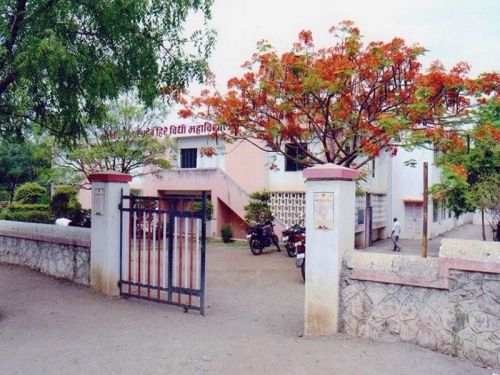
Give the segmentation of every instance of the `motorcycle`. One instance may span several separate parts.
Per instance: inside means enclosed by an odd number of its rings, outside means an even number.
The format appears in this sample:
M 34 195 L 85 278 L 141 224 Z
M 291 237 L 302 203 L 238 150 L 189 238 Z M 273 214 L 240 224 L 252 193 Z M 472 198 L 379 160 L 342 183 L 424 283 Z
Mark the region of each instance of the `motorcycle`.
M 282 251 L 279 246 L 279 241 L 278 237 L 274 232 L 274 225 L 270 222 L 266 222 L 263 226 L 250 227 L 248 231 L 247 237 L 249 244 L 251 250 L 254 255 L 258 255 L 262 254 L 262 250 L 266 247 L 270 246 L 273 244 L 277 247 L 278 251 Z
M 304 236 L 305 228 L 298 224 L 294 224 L 294 225 L 282 232 L 282 240 L 285 244 L 286 249 L 289 257 L 295 257 L 297 253 L 295 243 L 300 242 Z
M 301 272 L 304 282 L 305 280 L 305 263 L 306 265 L 305 256 L 305 243 L 306 239 L 305 235 L 305 231 L 300 234 L 301 235 L 296 236 L 296 241 L 294 244 L 296 251 L 296 266 L 297 268 L 301 268 Z

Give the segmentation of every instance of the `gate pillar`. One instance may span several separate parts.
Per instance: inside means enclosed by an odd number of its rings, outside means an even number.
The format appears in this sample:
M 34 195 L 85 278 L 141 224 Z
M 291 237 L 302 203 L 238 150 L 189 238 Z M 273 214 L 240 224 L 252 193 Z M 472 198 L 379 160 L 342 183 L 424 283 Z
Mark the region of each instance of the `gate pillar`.
M 338 332 L 339 305 L 339 286 L 343 255 L 345 251 L 354 247 L 355 208 L 355 184 L 354 179 L 358 176 L 359 171 L 331 164 L 327 164 L 305 169 L 303 174 L 306 179 L 306 234 L 307 240 L 306 249 L 305 284 L 305 334 L 311 336 L 332 335 Z
M 101 293 L 111 296 L 117 296 L 121 293 L 118 284 L 120 277 L 120 233 L 123 240 L 128 234 L 128 226 L 121 227 L 121 214 L 120 207 L 122 190 L 124 195 L 129 195 L 129 183 L 133 177 L 127 174 L 111 171 L 91 174 L 89 178 L 92 190 L 91 231 L 91 251 L 90 274 L 90 284 L 92 288 Z

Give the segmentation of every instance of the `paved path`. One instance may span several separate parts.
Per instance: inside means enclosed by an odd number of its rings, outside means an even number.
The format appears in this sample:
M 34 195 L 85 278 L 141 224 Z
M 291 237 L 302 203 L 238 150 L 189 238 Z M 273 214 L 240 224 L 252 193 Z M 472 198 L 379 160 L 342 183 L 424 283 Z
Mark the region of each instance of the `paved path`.
M 484 369 L 467 362 L 418 347 L 401 343 L 393 344 L 373 343 L 365 339 L 327 338 L 302 338 L 303 301 L 304 285 L 293 261 L 282 253 L 265 254 L 258 257 L 251 255 L 249 250 L 220 246 L 211 246 L 208 255 L 207 315 L 203 317 L 193 312 L 186 314 L 178 308 L 134 300 L 122 300 L 103 297 L 88 289 L 63 282 L 27 269 L 0 265 L 0 375 L 115 374 L 120 375 L 135 374 L 308 374 L 403 374 L 408 375 L 419 374 L 491 374 L 491 370 Z
M 444 238 L 454 238 L 463 239 L 482 240 L 481 233 L 481 225 L 464 224 L 448 232 L 433 238 L 428 241 L 428 256 L 438 256 L 439 248 L 441 244 L 441 240 Z M 401 254 L 408 254 L 421 255 L 421 240 L 406 240 L 402 239 L 400 242 L 402 249 Z M 359 251 L 388 252 L 392 252 L 393 246 L 391 239 L 385 239 L 373 243 L 372 247 L 367 248 Z M 492 235 L 489 227 L 486 228 L 487 239 L 491 240 Z

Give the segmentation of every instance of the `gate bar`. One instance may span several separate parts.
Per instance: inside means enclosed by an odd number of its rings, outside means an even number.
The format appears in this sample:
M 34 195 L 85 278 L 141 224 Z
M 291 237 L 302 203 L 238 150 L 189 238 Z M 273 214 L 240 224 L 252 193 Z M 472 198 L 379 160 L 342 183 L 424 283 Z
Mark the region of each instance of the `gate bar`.
M 201 256 L 201 271 L 200 288 L 201 292 L 200 301 L 200 312 L 202 316 L 204 316 L 205 296 L 205 266 L 206 260 L 205 256 L 206 256 L 205 252 L 206 248 L 206 207 L 206 200 L 207 196 L 206 191 L 202 191 L 202 227 Z

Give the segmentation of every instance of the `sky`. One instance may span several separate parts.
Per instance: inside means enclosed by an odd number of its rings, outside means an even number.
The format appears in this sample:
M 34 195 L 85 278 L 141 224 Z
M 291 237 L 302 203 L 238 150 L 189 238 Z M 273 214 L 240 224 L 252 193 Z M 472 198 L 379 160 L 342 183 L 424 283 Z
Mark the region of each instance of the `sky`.
M 401 37 L 411 44 L 417 43 L 429 50 L 421 60 L 425 69 L 436 58 L 443 62 L 446 68 L 450 68 L 459 61 L 467 61 L 472 67 L 471 74 L 476 75 L 482 72 L 495 70 L 500 72 L 500 0 L 336 0 L 214 0 L 213 13 L 211 25 L 217 32 L 217 42 L 212 56 L 209 62 L 211 70 L 215 73 L 217 88 L 224 92 L 228 79 L 243 74 L 241 65 L 251 57 L 259 40 L 266 39 L 280 52 L 289 50 L 301 30 L 307 29 L 312 31 L 316 47 L 326 47 L 334 44 L 333 36 L 327 31 L 333 26 L 344 20 L 352 20 L 360 30 L 366 42 L 376 40 L 389 41 L 396 36 Z M 199 94 L 201 86 L 193 83 L 189 92 L 193 95 Z

